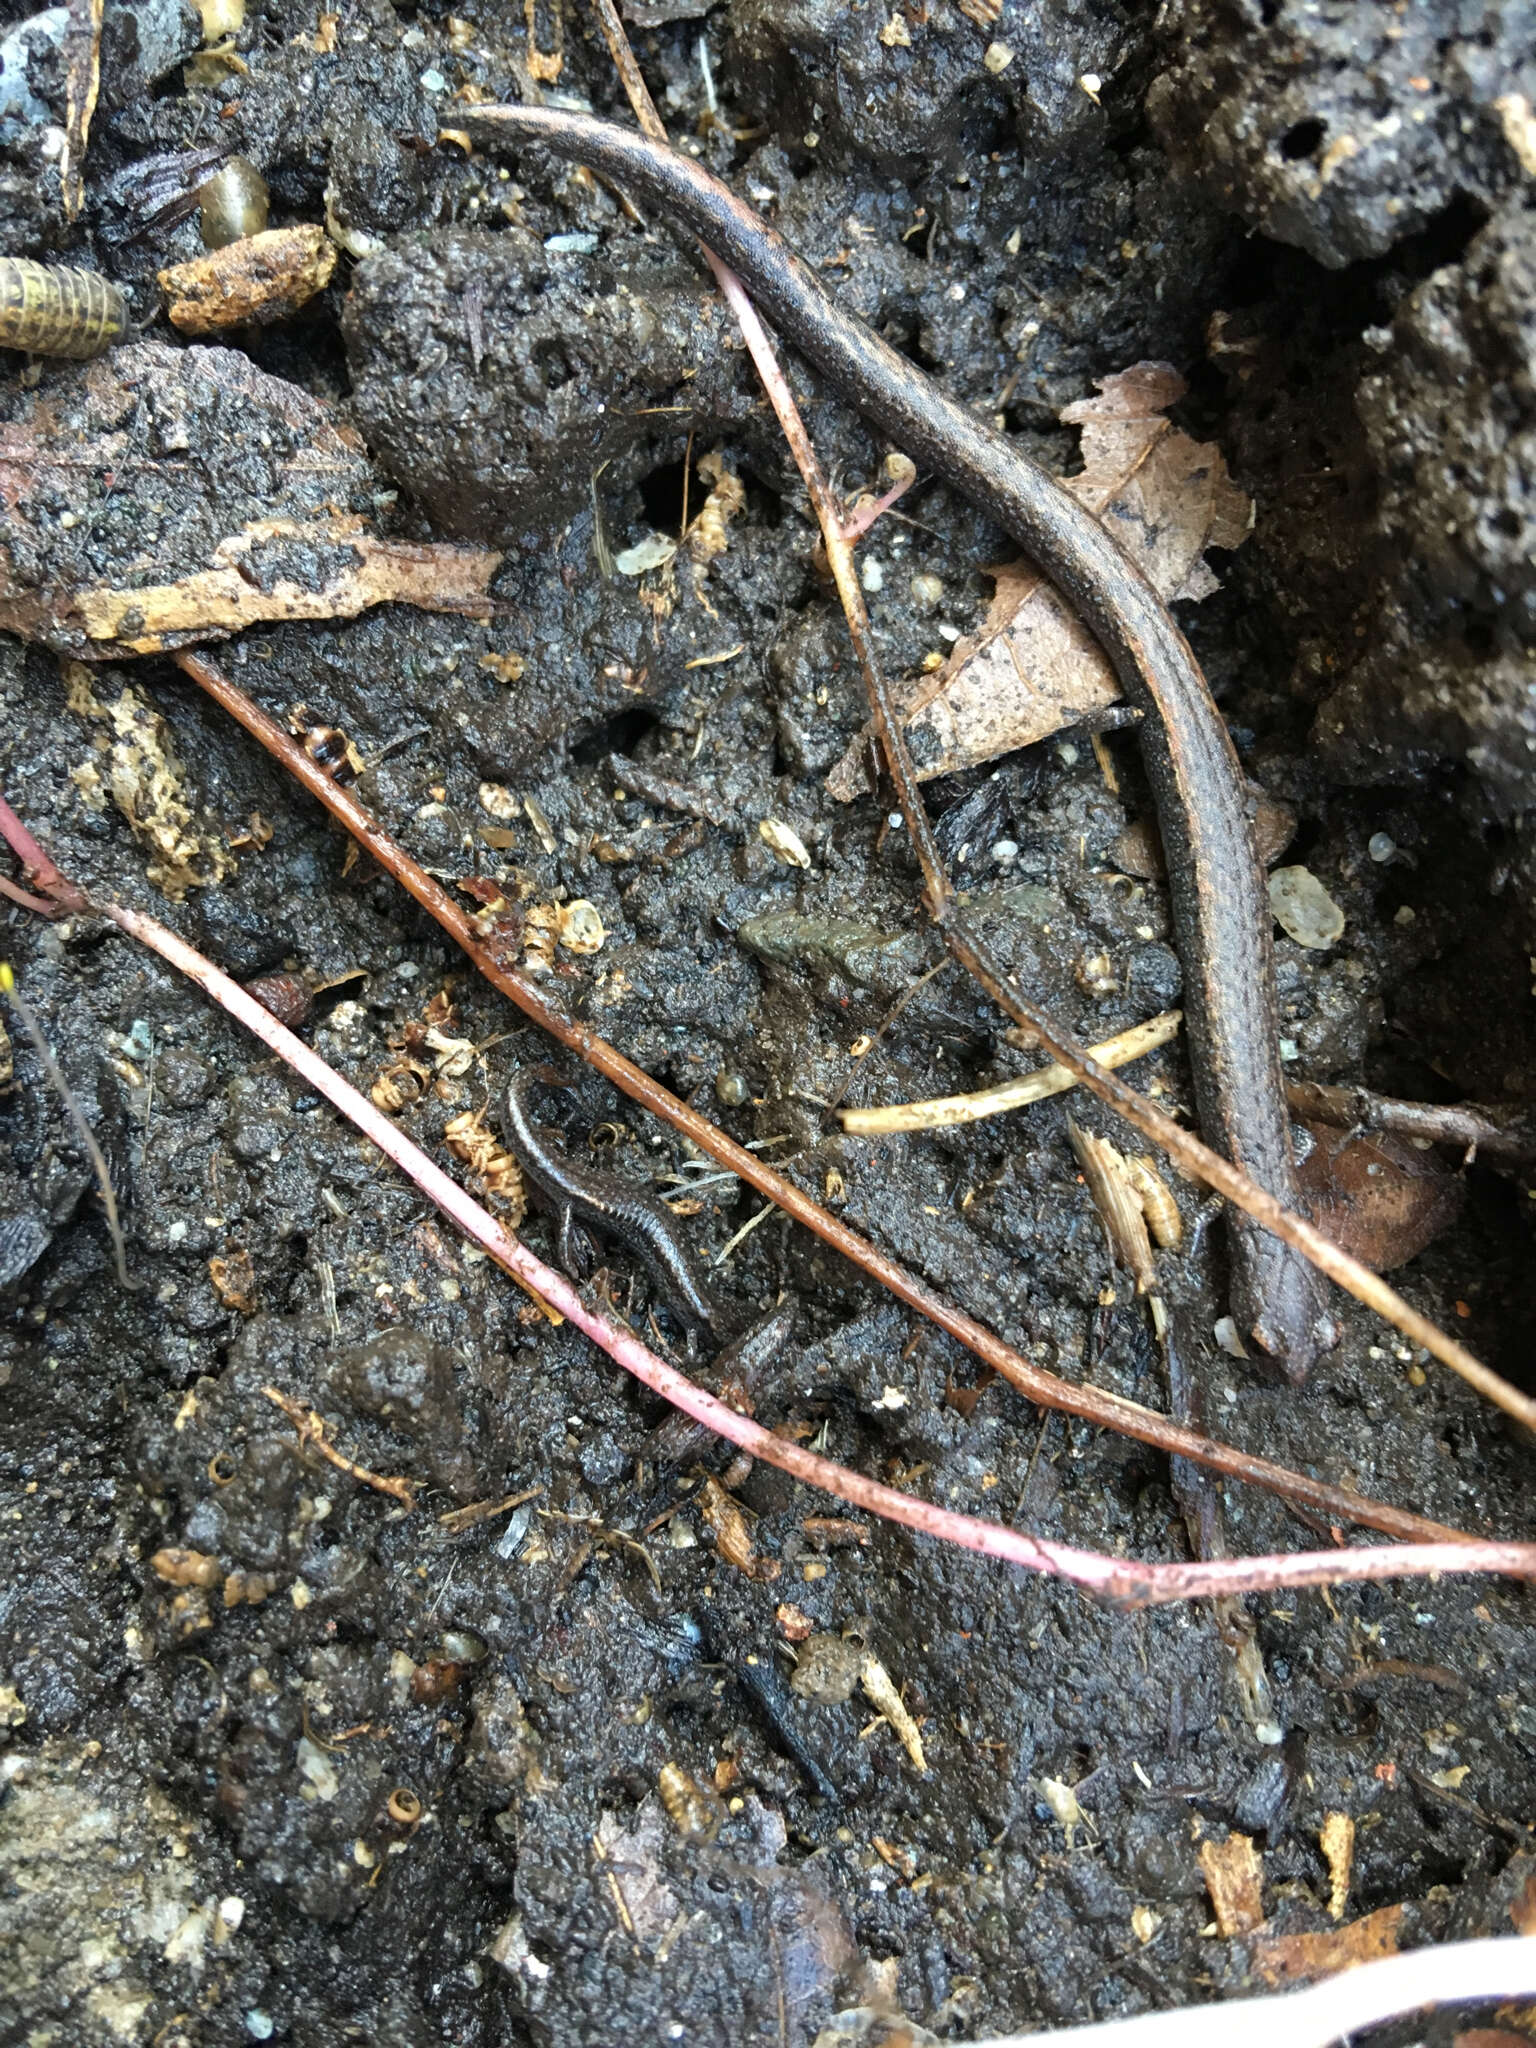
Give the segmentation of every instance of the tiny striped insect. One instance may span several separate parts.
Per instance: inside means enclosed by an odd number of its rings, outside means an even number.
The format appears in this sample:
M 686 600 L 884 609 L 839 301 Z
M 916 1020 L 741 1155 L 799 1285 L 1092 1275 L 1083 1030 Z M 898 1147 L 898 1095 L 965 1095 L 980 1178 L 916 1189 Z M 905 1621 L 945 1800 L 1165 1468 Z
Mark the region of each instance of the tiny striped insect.
M 98 355 L 125 334 L 128 318 L 126 301 L 118 287 L 100 274 L 67 267 L 46 265 L 24 258 L 0 258 L 0 346 L 48 356 L 83 359 Z

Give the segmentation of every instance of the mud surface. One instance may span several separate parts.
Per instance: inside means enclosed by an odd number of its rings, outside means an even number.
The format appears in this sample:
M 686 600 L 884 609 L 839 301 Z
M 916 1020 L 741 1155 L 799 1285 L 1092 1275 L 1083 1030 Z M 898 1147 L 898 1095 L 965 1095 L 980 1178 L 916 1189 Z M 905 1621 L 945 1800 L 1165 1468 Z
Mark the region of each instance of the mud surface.
M 133 1287 L 121 1288 L 88 1160 L 13 1015 L 15 1084 L 0 1098 L 0 1743 L 0 2040 L 42 2044 L 811 2042 L 837 2011 L 902 2012 L 943 2039 L 1155 2009 L 1256 1987 L 1254 1943 L 1214 1932 L 1200 1843 L 1254 1837 L 1272 1933 L 1329 1929 L 1325 1819 L 1355 1820 L 1347 1918 L 1401 1905 L 1401 1943 L 1507 1930 L 1528 1882 L 1536 1733 L 1529 1592 L 1454 1579 L 1251 1601 L 1278 1726 L 1259 1731 L 1206 1609 L 1127 1615 L 882 1526 L 817 1527 L 836 1507 L 762 1466 L 731 1486 L 750 1516 L 751 1572 L 716 1547 L 697 1467 L 668 1468 L 658 1404 L 502 1280 L 297 1081 L 170 971 L 94 916 L 47 926 L 8 906 L 4 947 L 113 1170 Z M 0 117 L 6 251 L 96 261 L 153 320 L 156 269 L 197 252 L 196 218 L 147 217 L 145 159 L 238 148 L 268 179 L 274 226 L 326 219 L 349 252 L 330 289 L 287 326 L 228 338 L 283 387 L 292 433 L 339 435 L 329 490 L 399 540 L 465 540 L 506 550 L 486 621 L 381 606 L 348 623 L 263 626 L 215 652 L 275 717 L 356 748 L 363 799 L 435 875 L 497 884 L 528 913 L 589 901 L 607 934 L 596 952 L 534 946 L 551 995 L 1044 1365 L 1164 1408 L 1164 1362 L 1086 1198 L 1058 1100 L 975 1128 L 848 1139 L 828 1108 L 974 1089 L 1030 1067 L 932 936 L 909 850 L 875 798 L 835 804 L 822 781 L 866 716 L 802 497 L 729 326 L 684 246 L 568 166 L 465 156 L 455 108 L 525 90 L 532 60 L 521 6 L 461 17 L 347 1 L 337 15 L 253 4 L 215 81 L 186 83 L 189 16 L 108 7 L 110 66 L 139 64 L 153 91 L 103 78 L 80 231 L 67 228 L 45 119 Z M 1076 464 L 1056 411 L 1138 358 L 1170 358 L 1191 381 L 1181 423 L 1220 445 L 1258 510 L 1217 596 L 1180 610 L 1253 778 L 1298 816 L 1294 845 L 1347 920 L 1327 951 L 1278 941 L 1289 1069 L 1429 1100 L 1532 1101 L 1536 304 L 1521 7 L 1380 7 L 1042 6 L 730 5 L 636 8 L 635 46 L 665 117 L 911 357 L 1059 470 Z M 304 1035 L 448 1165 L 445 1131 L 548 1045 L 168 662 L 76 668 L 0 635 L 5 794 L 79 883 L 164 917 L 239 979 L 286 974 L 310 992 Z M 758 1417 L 873 1475 L 1080 1546 L 1156 1559 L 1190 1554 L 1166 1459 L 1031 1407 L 796 1229 L 768 1219 L 712 1278 L 736 1324 L 788 1303 L 794 1338 L 757 1377 Z M 1132 739 L 1069 734 L 929 790 L 954 871 L 1005 964 L 1072 1029 L 1098 1040 L 1179 1000 L 1163 889 L 1122 866 L 1126 827 L 1150 814 Z M 1299 1396 L 1222 1350 L 1223 1234 L 1181 1185 L 1187 1248 L 1161 1260 L 1179 1344 L 1213 1433 L 1462 1528 L 1530 1536 L 1531 1450 L 1494 1412 L 1360 1311 Z M 168 580 L 250 510 L 281 487 L 293 449 L 251 468 L 249 420 L 194 407 L 177 446 L 154 381 L 103 423 L 86 367 L 4 360 L 4 416 L 121 433 L 121 481 L 26 523 L 28 578 Z M 1529 1385 L 1530 1178 L 1443 1154 L 1433 1240 L 1394 1276 L 1414 1303 Z M 978 624 L 1006 543 L 961 501 L 923 481 L 860 550 L 881 657 L 904 675 Z M 573 1151 L 690 1201 L 689 1242 L 712 1262 L 762 1205 L 600 1084 L 555 1099 Z M 798 364 L 808 423 L 844 494 L 876 484 L 886 448 Z M 1310 1549 L 1331 1536 L 1257 1491 L 1227 1493 L 1232 1550 Z M 591 1284 L 679 1354 L 684 1334 L 638 1261 L 606 1244 Z M 706 501 L 714 449 L 742 496 L 713 559 L 652 548 Z M 617 113 L 607 56 L 567 8 L 559 91 Z M 925 1775 L 854 1680 L 873 1656 L 921 1726 Z M 349 1467 L 325 1462 L 267 1390 L 322 1415 Z M 1135 1070 L 1175 1105 L 1192 1098 L 1177 1044 Z M 63 73 L 42 48 L 28 62 L 30 102 L 59 118 Z M 763 821 L 796 834 L 808 866 L 775 858 Z M 408 1478 L 412 1511 L 358 1472 Z

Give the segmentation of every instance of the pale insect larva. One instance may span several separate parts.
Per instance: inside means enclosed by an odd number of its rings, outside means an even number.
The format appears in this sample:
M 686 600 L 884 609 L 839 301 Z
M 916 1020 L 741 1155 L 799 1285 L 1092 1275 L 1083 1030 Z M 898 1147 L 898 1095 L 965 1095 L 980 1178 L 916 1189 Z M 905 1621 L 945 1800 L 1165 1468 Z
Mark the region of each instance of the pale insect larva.
M 128 323 L 127 303 L 117 286 L 97 273 L 18 258 L 0 258 L 0 346 L 55 357 L 83 359 L 98 355 L 124 335 Z
M 1162 1249 L 1177 1249 L 1181 1243 L 1183 1235 L 1182 1217 L 1174 1197 L 1152 1160 L 1141 1156 L 1128 1158 L 1126 1162 L 1131 1181 L 1140 1200 L 1143 1213 L 1153 1239 Z

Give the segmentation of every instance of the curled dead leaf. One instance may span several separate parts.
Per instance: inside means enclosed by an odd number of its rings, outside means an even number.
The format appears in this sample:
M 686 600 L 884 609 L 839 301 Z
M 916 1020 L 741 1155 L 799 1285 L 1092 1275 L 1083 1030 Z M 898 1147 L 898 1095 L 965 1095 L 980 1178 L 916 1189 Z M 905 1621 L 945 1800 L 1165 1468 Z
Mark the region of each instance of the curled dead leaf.
M 979 635 L 959 641 L 949 659 L 910 693 L 902 714 L 921 780 L 957 772 L 1034 742 L 1119 700 L 1120 682 L 1099 643 L 1052 584 L 1027 561 L 994 569 L 996 592 Z M 1185 381 L 1169 364 L 1142 363 L 1099 381 L 1098 395 L 1066 407 L 1060 418 L 1082 429 L 1083 470 L 1061 481 L 1106 526 L 1167 601 L 1203 599 L 1220 587 L 1204 556 L 1207 547 L 1235 548 L 1249 535 L 1253 520 L 1253 503 L 1230 478 L 1219 448 L 1191 440 L 1166 419 L 1166 409 L 1184 395 Z M 828 791 L 842 801 L 864 791 L 867 735 L 861 733 L 828 777 Z

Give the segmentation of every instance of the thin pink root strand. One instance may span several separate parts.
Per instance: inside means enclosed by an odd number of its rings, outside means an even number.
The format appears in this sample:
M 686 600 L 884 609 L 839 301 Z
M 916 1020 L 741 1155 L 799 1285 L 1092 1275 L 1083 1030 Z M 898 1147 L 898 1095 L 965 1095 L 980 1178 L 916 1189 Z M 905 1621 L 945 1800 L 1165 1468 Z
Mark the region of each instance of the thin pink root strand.
M 914 474 L 903 478 L 878 498 L 848 513 L 840 522 L 840 536 L 846 542 L 852 543 L 869 531 L 885 513 L 909 490 L 916 479 Z
M 628 1328 L 614 1325 L 586 1303 L 564 1275 L 543 1263 L 410 1141 L 385 1115 L 247 993 L 170 930 L 134 910 L 102 903 L 93 907 L 191 978 L 346 1116 L 465 1234 L 585 1333 L 619 1365 L 676 1408 L 736 1445 L 804 1482 L 884 1519 L 1032 1572 L 1063 1577 L 1105 1600 L 1138 1607 L 1223 1594 L 1442 1572 L 1488 1572 L 1536 1579 L 1536 1545 L 1488 1541 L 1362 1547 L 1338 1551 L 1178 1564 L 1140 1564 L 1074 1548 L 939 1507 L 887 1487 L 778 1437 L 730 1408 L 648 1350 Z

